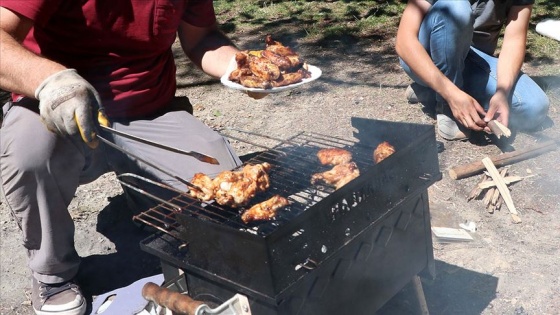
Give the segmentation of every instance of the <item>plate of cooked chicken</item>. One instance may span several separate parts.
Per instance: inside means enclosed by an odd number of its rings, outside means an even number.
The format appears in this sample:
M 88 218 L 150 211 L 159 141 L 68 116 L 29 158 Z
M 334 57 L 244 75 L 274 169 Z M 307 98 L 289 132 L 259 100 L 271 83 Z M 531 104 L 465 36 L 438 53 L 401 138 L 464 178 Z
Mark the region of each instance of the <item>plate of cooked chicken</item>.
M 307 64 L 294 50 L 277 41 L 273 40 L 271 36 L 267 35 L 265 40 L 266 46 L 264 50 L 247 50 L 238 52 L 235 56 L 236 68 L 222 76 L 221 80 L 222 84 L 229 88 L 246 91 L 261 92 L 272 93 L 292 89 L 315 80 L 321 76 L 322 72 L 318 67 Z

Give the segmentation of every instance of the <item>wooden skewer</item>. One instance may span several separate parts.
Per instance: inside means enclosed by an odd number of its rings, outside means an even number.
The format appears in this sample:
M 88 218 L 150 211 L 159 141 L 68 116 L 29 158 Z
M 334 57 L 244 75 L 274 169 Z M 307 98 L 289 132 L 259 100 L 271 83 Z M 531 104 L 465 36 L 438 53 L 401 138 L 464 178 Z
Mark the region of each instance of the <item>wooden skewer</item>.
M 507 186 L 504 182 L 495 166 L 492 161 L 489 157 L 485 157 L 482 162 L 488 171 L 495 182 L 496 182 L 497 186 L 496 186 L 505 202 L 511 214 L 514 223 L 520 223 L 522 222 L 516 209 Z

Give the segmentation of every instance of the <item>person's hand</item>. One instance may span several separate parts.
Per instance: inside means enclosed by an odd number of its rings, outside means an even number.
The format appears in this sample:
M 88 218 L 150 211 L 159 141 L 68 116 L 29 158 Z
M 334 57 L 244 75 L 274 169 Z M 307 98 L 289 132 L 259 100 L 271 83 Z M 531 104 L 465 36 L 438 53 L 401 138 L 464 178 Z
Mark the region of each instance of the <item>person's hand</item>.
M 467 128 L 477 131 L 482 131 L 486 127 L 486 123 L 481 117 L 486 114 L 483 108 L 476 100 L 466 93 L 462 92 L 455 96 L 452 100 L 448 101 L 448 103 L 452 111 L 453 115 L 457 121 Z
M 94 88 L 73 69 L 65 69 L 49 76 L 38 87 L 35 92 L 35 96 L 39 101 L 40 116 L 42 121 L 50 131 L 63 136 L 75 136 L 79 133 L 84 142 L 91 148 L 97 147 L 98 141 L 96 137 L 95 128 L 93 117 L 93 109 L 99 108 L 100 100 L 98 93 Z
M 489 102 L 489 108 L 483 120 L 487 123 L 491 120 L 496 120 L 503 124 L 503 125 L 507 127 L 509 122 L 509 106 L 508 97 L 504 90 L 498 90 L 492 97 Z M 485 129 L 486 132 L 491 133 L 490 129 L 487 126 Z

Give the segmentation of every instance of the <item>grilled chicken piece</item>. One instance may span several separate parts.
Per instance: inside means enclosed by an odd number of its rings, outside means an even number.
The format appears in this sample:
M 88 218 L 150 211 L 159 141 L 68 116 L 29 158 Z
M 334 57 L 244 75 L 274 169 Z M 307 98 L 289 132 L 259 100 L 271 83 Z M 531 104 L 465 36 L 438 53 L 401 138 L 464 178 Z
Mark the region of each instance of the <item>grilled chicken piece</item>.
M 267 35 L 265 38 L 265 42 L 266 46 L 265 50 L 269 50 L 281 56 L 297 55 L 296 54 L 291 48 L 290 48 L 277 41 L 273 40 L 271 35 Z
M 273 87 L 277 87 L 284 86 L 300 82 L 303 80 L 303 76 L 301 72 L 296 72 L 292 73 L 283 73 L 277 81 L 273 81 L 271 82 Z
M 189 192 L 192 197 L 199 199 L 203 201 L 208 201 L 214 199 L 214 186 L 211 178 L 206 175 L 202 173 L 196 173 L 191 181 L 192 184 L 196 186 L 201 189 L 191 188 Z
M 244 223 L 257 220 L 269 220 L 276 216 L 277 211 L 282 208 L 290 204 L 289 200 L 285 198 L 278 195 L 275 195 L 269 199 L 253 206 L 242 214 L 241 218 Z
M 395 148 L 392 145 L 385 141 L 379 144 L 374 151 L 373 155 L 374 159 L 374 161 L 376 164 L 380 162 L 395 152 Z
M 317 151 L 317 156 L 319 160 L 322 165 L 336 165 L 350 162 L 352 159 L 352 153 L 346 150 L 338 148 L 325 148 Z
M 242 172 L 244 177 L 250 179 L 255 182 L 256 186 L 257 192 L 263 192 L 270 187 L 270 182 L 269 178 L 268 173 L 271 168 L 271 164 L 265 162 L 261 164 L 249 164 L 243 167 Z
M 256 76 L 264 80 L 269 81 L 277 80 L 280 76 L 281 72 L 279 67 L 266 58 L 260 57 L 249 56 L 249 67 L 252 73 Z
M 269 178 L 267 173 L 272 166 L 267 162 L 260 164 L 251 164 L 245 165 L 241 171 L 224 171 L 218 174 L 218 176 L 211 181 L 214 188 L 214 198 L 218 204 L 234 208 L 245 205 L 258 193 L 264 191 L 269 188 L 270 184 Z
M 241 76 L 239 79 L 239 83 L 245 87 L 254 88 L 270 89 L 272 86 L 271 81 L 266 80 L 262 78 L 252 75 L 248 75 L 250 76 Z
M 334 186 L 338 189 L 346 184 L 353 179 L 360 175 L 359 170 L 354 162 L 350 162 L 346 163 L 340 164 L 334 166 L 331 170 L 325 172 L 312 174 L 311 183 L 314 184 L 321 182 Z
M 261 54 L 263 58 L 265 58 L 269 60 L 274 64 L 278 66 L 281 71 L 286 71 L 293 67 L 291 61 L 291 60 L 284 56 L 281 56 L 277 54 L 270 50 L 265 49 L 267 50 L 263 50 Z

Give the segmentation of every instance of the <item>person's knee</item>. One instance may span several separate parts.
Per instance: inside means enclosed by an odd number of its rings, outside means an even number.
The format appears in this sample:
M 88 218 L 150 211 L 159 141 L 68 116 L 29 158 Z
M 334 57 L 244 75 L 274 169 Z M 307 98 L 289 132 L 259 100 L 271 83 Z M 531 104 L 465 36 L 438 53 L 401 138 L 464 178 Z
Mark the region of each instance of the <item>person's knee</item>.
M 517 110 L 512 113 L 512 121 L 516 128 L 529 131 L 534 130 L 538 128 L 542 125 L 546 118 L 548 114 L 550 102 L 546 94 L 543 93 L 539 95 L 536 95 L 529 100 L 526 100 L 522 106 Z
M 473 29 L 473 21 L 474 17 L 470 3 L 468 0 L 462 0 L 458 1 L 437 1 L 431 9 L 432 13 L 438 13 L 440 20 L 441 18 L 447 27 L 451 26 L 455 29 L 462 32 L 467 33 L 472 33 Z

